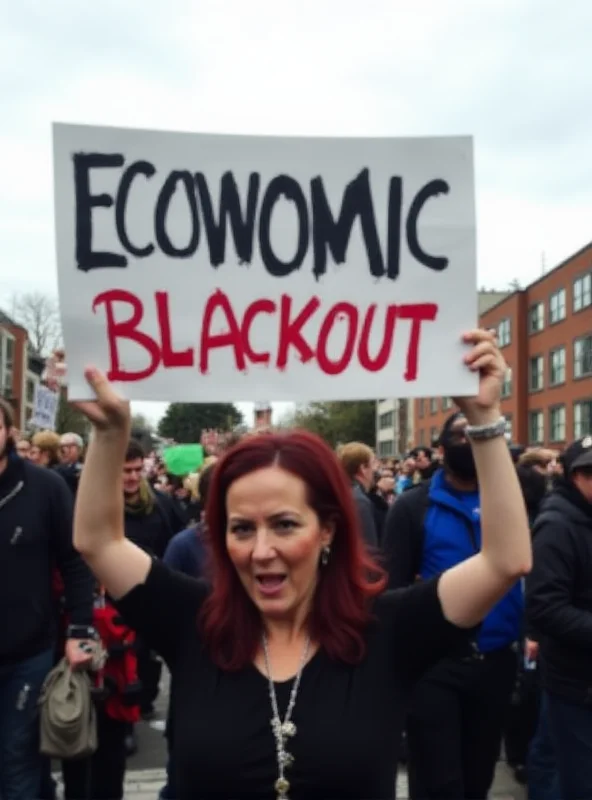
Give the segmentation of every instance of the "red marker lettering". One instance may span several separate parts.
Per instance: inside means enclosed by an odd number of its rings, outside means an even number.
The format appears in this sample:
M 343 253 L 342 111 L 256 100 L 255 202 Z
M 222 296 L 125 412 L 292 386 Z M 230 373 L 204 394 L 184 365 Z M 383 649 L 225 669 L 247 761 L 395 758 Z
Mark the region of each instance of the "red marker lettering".
M 358 325 L 359 313 L 357 307 L 350 303 L 340 302 L 332 307 L 323 321 L 319 334 L 317 353 L 317 362 L 322 371 L 328 375 L 339 375 L 348 367 L 352 357 L 355 345 Z M 336 321 L 342 314 L 347 320 L 347 335 L 343 353 L 335 362 L 330 360 L 327 353 L 327 343 Z
M 111 366 L 107 374 L 108 379 L 112 381 L 137 381 L 147 379 L 156 372 L 161 360 L 161 352 L 158 343 L 145 333 L 137 329 L 142 320 L 144 313 L 142 301 L 136 296 L 129 292 L 122 290 L 110 290 L 100 294 L 95 298 L 92 308 L 95 313 L 98 306 L 104 303 L 107 321 L 107 334 Z M 149 366 L 136 372 L 129 372 L 121 367 L 118 346 L 118 339 L 127 339 L 143 347 L 150 357 Z M 113 307 L 115 303 L 126 303 L 132 307 L 131 317 L 123 321 L 116 321 Z

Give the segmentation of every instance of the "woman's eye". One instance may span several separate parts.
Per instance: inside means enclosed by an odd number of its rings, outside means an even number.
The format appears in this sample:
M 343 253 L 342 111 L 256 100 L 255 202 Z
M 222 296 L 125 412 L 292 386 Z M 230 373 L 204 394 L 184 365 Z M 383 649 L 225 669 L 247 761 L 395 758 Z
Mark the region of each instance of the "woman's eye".
M 277 529 L 281 532 L 290 532 L 296 527 L 296 523 L 292 520 L 287 519 L 285 520 L 280 520 L 276 525 Z
M 245 524 L 239 524 L 231 526 L 231 533 L 238 537 L 244 538 L 250 534 L 252 530 L 252 526 Z

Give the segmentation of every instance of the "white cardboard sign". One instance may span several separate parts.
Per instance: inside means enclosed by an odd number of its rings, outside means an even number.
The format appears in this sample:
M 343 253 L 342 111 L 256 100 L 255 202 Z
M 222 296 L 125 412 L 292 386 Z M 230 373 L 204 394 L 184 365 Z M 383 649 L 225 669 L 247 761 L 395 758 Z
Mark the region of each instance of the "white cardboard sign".
M 292 401 L 473 394 L 477 379 L 462 366 L 461 333 L 477 324 L 473 158 L 471 138 L 366 139 L 298 138 L 190 134 L 55 124 L 54 152 L 57 253 L 62 320 L 69 368 L 69 395 L 76 400 L 90 397 L 82 369 L 91 363 L 107 371 L 115 386 L 132 400 L 203 401 L 257 400 L 263 396 Z
M 35 390 L 33 412 L 29 422 L 32 426 L 46 430 L 55 430 L 56 417 L 59 403 L 59 394 L 56 392 L 37 382 Z

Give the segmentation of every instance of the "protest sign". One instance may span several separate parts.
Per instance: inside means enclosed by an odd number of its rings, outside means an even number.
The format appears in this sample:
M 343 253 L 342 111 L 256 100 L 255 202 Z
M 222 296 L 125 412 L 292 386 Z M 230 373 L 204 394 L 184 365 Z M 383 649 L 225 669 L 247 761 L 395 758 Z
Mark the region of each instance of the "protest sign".
M 55 430 L 55 424 L 59 401 L 59 394 L 43 385 L 39 383 L 35 387 L 34 404 L 32 415 L 29 421 L 29 425 L 45 430 Z
M 131 399 L 205 402 L 271 399 L 291 401 L 472 394 L 477 380 L 462 365 L 461 333 L 477 324 L 477 308 L 472 140 L 467 138 L 369 139 L 293 138 L 189 134 L 56 124 L 53 129 L 57 250 L 62 321 L 69 366 L 69 397 L 83 400 L 90 395 L 82 374 L 88 363 L 104 368 L 119 390 Z

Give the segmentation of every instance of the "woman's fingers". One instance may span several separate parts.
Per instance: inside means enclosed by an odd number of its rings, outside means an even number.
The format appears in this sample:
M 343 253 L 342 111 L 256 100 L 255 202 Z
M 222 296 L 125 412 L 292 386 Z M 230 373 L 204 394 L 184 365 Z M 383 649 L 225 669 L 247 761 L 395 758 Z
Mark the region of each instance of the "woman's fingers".
M 465 332 L 462 337 L 463 341 L 468 344 L 474 344 L 476 345 L 482 342 L 490 342 L 495 344 L 496 338 L 496 332 L 493 330 L 475 329 L 471 331 Z

